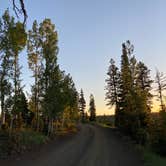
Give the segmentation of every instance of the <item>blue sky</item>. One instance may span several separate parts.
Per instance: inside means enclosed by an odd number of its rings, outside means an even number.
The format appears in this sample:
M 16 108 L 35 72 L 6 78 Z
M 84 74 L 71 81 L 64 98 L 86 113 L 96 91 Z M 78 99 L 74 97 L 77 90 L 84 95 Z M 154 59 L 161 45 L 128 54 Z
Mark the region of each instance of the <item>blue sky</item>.
M 154 78 L 156 66 L 161 71 L 166 72 L 166 12 L 165 8 L 166 4 L 166 0 L 34 0 L 36 1 L 25 0 L 25 3 L 28 14 L 27 27 L 29 30 L 35 18 L 39 23 L 45 18 L 50 18 L 55 25 L 59 35 L 59 44 L 60 51 L 58 57 L 58 62 L 60 65 L 61 69 L 71 74 L 78 90 L 83 89 L 87 103 L 88 105 L 90 92 L 94 94 L 96 102 L 97 112 L 99 114 L 106 114 L 112 112 L 105 105 L 105 93 L 104 89 L 105 85 L 106 74 L 110 58 L 113 58 L 119 66 L 121 53 L 121 46 L 122 42 L 129 40 L 135 45 L 135 52 L 137 59 L 145 62 L 152 71 L 151 74 L 153 79 Z M 26 52 L 24 51 L 20 56 L 20 61 L 23 66 L 23 83 L 26 84 L 26 90 L 28 91 L 32 81 L 31 74 L 28 69 Z M 9 4 L 10 0 L 1 0 L 0 11 L 1 15 L 8 6 L 12 14 L 13 14 L 11 5 Z

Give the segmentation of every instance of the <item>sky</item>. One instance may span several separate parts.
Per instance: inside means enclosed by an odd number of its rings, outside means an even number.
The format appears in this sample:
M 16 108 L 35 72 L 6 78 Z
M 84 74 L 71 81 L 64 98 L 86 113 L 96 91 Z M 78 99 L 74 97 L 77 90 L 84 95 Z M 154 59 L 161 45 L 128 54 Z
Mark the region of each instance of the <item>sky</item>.
M 155 74 L 155 69 L 157 68 L 164 73 L 166 69 L 166 12 L 165 8 L 166 4 L 166 0 L 33 0 L 35 1 L 25 0 L 25 6 L 28 14 L 27 25 L 27 29 L 31 28 L 32 24 L 35 19 L 40 23 L 44 18 L 50 18 L 55 25 L 58 32 L 59 40 L 58 45 L 60 50 L 58 56 L 58 63 L 60 64 L 60 68 L 71 74 L 76 85 L 77 90 L 83 89 L 88 109 L 89 97 L 91 93 L 94 95 L 96 104 L 97 114 L 112 114 L 114 109 L 110 109 L 106 106 L 105 95 L 106 91 L 104 90 L 106 85 L 105 81 L 110 58 L 113 58 L 116 62 L 118 66 L 120 65 L 121 47 L 122 42 L 129 40 L 134 44 L 135 50 L 135 55 L 137 59 L 143 61 L 151 70 L 151 75 L 154 80 Z M 30 87 L 33 83 L 33 78 L 31 78 L 32 73 L 30 72 L 28 68 L 26 51 L 23 51 L 20 56 L 20 62 L 23 67 L 22 71 L 23 83 L 26 85 L 25 90 L 29 92 L 30 91 Z M 0 0 L 0 16 L 4 13 L 5 9 L 9 7 L 10 13 L 14 15 L 10 0 Z

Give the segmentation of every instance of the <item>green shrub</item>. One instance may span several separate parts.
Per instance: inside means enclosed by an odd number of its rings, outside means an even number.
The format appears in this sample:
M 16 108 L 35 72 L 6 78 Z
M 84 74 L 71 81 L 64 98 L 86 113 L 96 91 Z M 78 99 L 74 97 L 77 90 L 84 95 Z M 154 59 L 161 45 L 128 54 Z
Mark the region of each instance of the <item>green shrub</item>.
M 26 131 L 22 130 L 24 131 L 14 132 L 13 132 L 9 140 L 9 149 L 11 153 L 22 153 L 20 152 L 24 151 L 28 149 L 31 149 L 32 147 L 46 143 L 46 142 L 48 139 L 48 138 L 40 133 L 30 130 L 24 130 Z
M 164 158 L 148 150 L 144 150 L 144 154 L 143 157 L 144 155 L 145 166 L 165 166 L 166 164 L 166 158 Z
M 150 144 L 153 151 L 163 156 L 166 156 L 166 114 L 165 112 L 161 112 L 163 113 L 160 113 L 156 119 L 154 117 L 152 122 L 151 124 L 150 133 Z
M 148 139 L 148 133 L 146 129 L 142 128 L 138 129 L 135 135 L 135 140 L 136 140 L 138 144 L 143 145 L 145 145 Z

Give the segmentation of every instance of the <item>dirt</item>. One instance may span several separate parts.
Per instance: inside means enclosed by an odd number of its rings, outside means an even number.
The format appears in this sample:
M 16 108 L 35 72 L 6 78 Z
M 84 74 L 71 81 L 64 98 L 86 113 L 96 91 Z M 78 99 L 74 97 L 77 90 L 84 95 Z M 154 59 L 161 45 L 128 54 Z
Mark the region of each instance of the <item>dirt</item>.
M 114 130 L 114 129 L 97 126 L 87 124 L 81 125 L 81 130 L 76 134 L 72 134 L 67 136 L 59 137 L 55 140 L 46 145 L 31 152 L 26 153 L 17 158 L 4 161 L 0 161 L 0 166 L 143 166 L 143 162 L 139 153 L 135 151 L 133 146 L 119 136 Z

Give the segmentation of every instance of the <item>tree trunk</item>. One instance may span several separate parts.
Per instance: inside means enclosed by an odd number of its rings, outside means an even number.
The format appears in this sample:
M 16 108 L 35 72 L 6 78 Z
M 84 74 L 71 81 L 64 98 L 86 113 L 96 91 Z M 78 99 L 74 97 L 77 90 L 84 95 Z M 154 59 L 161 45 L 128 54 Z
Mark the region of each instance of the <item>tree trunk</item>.
M 3 81 L 3 76 L 1 79 L 1 123 L 2 125 L 5 124 L 5 117 L 4 104 L 4 86 L 2 82 L 3 82 L 2 79 Z
M 35 66 L 35 105 L 36 119 L 36 128 L 37 126 L 36 130 L 39 131 L 40 124 L 39 120 L 39 116 L 38 103 L 38 68 L 36 63 Z
M 47 137 L 48 136 L 51 134 L 51 119 L 49 117 L 48 129 Z
M 13 122 L 14 118 L 12 114 L 11 116 L 10 125 L 9 132 L 9 136 L 11 136 L 13 127 Z

